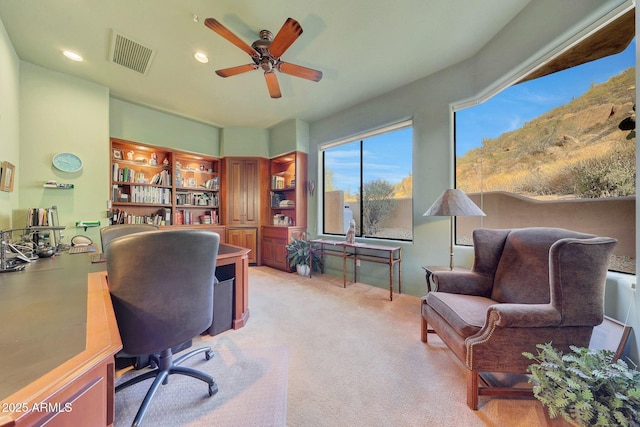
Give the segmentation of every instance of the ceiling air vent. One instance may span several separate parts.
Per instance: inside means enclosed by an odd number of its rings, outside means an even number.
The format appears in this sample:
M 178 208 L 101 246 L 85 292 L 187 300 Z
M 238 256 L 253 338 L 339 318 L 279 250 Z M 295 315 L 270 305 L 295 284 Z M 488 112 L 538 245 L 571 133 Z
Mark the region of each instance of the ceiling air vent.
M 152 49 L 145 46 L 113 30 L 112 35 L 110 51 L 110 61 L 142 74 L 146 74 L 155 53 Z

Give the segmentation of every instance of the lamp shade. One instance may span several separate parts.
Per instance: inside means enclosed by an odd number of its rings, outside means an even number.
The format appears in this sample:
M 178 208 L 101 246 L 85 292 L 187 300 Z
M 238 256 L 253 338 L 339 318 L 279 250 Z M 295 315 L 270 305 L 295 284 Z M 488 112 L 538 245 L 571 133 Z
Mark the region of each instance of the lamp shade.
M 423 215 L 424 216 L 487 216 L 464 192 L 458 189 L 446 189 Z

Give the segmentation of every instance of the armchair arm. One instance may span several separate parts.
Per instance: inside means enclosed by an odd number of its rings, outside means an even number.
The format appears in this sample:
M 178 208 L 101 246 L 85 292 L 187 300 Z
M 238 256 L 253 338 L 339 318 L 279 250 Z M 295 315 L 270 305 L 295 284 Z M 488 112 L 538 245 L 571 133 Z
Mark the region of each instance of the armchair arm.
M 489 307 L 487 317 L 487 324 L 494 322 L 496 327 L 507 328 L 531 328 L 556 327 L 560 325 L 561 319 L 561 313 L 554 307 L 550 304 L 523 304 L 506 303 L 502 304 L 496 304 Z
M 493 284 L 493 278 L 489 276 L 480 274 L 472 271 L 437 271 L 432 274 L 432 278 L 435 291 L 459 294 L 473 295 L 489 297 Z

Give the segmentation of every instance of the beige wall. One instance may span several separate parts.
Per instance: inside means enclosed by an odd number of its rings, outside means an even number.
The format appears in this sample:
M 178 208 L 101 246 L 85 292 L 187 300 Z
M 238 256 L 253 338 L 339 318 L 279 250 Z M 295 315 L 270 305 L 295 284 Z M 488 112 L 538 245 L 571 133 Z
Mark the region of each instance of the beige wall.
M 63 233 L 68 237 L 78 234 L 88 235 L 95 241 L 99 241 L 98 228 L 89 229 L 75 228 L 75 222 L 83 220 L 99 220 L 106 226 L 107 201 L 109 196 L 109 90 L 103 86 L 40 67 L 26 62 L 22 62 L 20 76 L 20 163 L 17 168 L 20 180 L 19 190 L 20 194 L 19 211 L 13 222 L 17 226 L 25 226 L 27 208 L 57 206 L 61 225 L 68 227 Z M 80 172 L 72 173 L 61 172 L 52 166 L 52 156 L 59 152 L 73 152 L 82 159 L 84 166 Z M 49 180 L 55 180 L 61 183 L 73 184 L 76 188 L 67 190 L 45 189 L 42 184 Z
M 473 229 L 482 227 L 491 228 L 516 228 L 532 226 L 547 226 L 564 228 L 619 239 L 614 254 L 635 258 L 635 225 L 635 197 L 628 197 L 604 199 L 536 200 L 519 196 L 509 192 L 488 192 L 483 195 L 475 194 L 467 194 L 486 213 L 487 217 L 460 217 L 456 219 L 457 235 L 470 237 Z
M 19 112 L 20 102 L 19 66 L 20 62 L 10 41 L 2 22 L 0 20 L 0 161 L 7 161 L 13 164 L 19 170 L 20 157 L 19 152 L 19 132 L 20 116 Z M 0 191 L 0 229 L 12 228 L 13 212 L 18 209 L 19 201 L 19 190 L 20 178 L 16 175 L 14 185 L 14 192 L 6 192 Z

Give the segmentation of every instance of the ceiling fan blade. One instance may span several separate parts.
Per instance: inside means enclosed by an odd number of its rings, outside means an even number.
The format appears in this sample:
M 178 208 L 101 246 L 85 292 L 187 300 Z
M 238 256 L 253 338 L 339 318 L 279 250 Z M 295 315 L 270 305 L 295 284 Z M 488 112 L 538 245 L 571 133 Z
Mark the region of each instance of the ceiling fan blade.
M 228 77 L 232 76 L 257 69 L 259 67 L 255 64 L 248 64 L 214 71 L 219 77 Z
M 259 57 L 259 53 L 253 48 L 238 37 L 220 23 L 216 19 L 212 18 L 207 18 L 205 21 L 205 25 L 209 28 L 241 49 L 253 57 Z
M 276 74 L 272 71 L 264 72 L 269 93 L 272 98 L 281 98 L 281 93 L 279 85 Z
M 288 18 L 279 31 L 270 45 L 269 50 L 272 56 L 279 58 L 303 32 L 301 25 L 297 21 L 292 18 Z
M 323 75 L 321 71 L 312 69 L 298 65 L 293 64 L 280 61 L 276 66 L 279 71 L 286 74 L 310 80 L 317 82 L 320 81 Z

